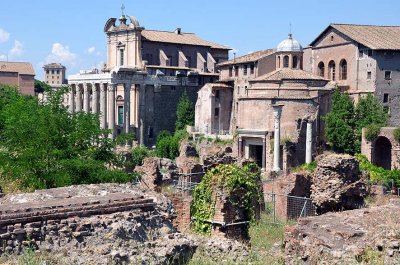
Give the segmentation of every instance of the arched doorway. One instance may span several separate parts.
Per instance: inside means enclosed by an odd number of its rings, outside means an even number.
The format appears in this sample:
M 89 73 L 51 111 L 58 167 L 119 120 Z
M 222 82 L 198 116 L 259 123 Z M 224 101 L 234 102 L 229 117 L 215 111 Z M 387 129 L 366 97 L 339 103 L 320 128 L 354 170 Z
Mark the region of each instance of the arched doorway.
M 391 157 L 392 145 L 389 139 L 383 136 L 379 136 L 375 141 L 373 158 L 374 164 L 385 169 L 391 170 Z

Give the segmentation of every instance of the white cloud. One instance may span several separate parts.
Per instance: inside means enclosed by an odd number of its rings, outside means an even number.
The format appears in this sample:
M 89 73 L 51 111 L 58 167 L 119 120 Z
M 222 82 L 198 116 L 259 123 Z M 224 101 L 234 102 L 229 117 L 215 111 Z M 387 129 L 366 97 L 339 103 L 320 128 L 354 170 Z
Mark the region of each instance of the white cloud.
M 23 45 L 20 41 L 16 40 L 14 41 L 14 45 L 9 52 L 10 59 L 11 58 L 13 58 L 18 57 L 22 55 L 24 51 L 23 49 Z
M 10 34 L 4 30 L 0 28 L 0 43 L 3 43 L 8 41 L 10 36 Z
M 89 48 L 88 48 L 87 52 L 90 54 L 93 54 L 96 50 L 97 49 L 93 46 Z
M 59 43 L 53 43 L 51 52 L 46 58 L 46 62 L 49 63 L 54 62 L 75 64 L 76 60 L 77 60 L 78 56 L 70 51 L 68 46 L 65 46 Z

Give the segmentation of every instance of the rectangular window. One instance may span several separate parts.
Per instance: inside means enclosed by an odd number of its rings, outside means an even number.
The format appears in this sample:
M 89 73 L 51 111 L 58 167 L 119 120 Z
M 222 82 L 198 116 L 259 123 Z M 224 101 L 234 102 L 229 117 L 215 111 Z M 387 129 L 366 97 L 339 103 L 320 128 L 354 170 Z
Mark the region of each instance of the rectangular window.
M 243 68 L 243 74 L 246 75 L 247 75 L 247 70 L 248 66 L 246 65 L 244 65 Z
M 391 78 L 391 71 L 385 71 L 385 78 L 386 80 L 390 80 Z
M 253 75 L 254 73 L 254 65 L 250 65 L 250 74 Z
M 232 77 L 233 68 L 231 67 L 229 67 L 229 77 Z
M 124 64 L 124 50 L 122 49 L 120 49 L 120 66 L 123 66 Z
M 383 98 L 383 103 L 388 103 L 389 101 L 389 94 L 388 93 L 384 93 Z
M 59 74 L 59 70 L 57 70 L 57 74 Z
M 235 66 L 235 75 L 237 78 L 239 70 L 239 66 Z
M 124 121 L 124 106 L 118 106 L 118 125 L 121 126 L 123 125 Z
M 371 72 L 372 71 L 368 71 L 367 74 L 367 79 L 371 79 L 371 75 L 372 77 Z
M 49 74 L 49 70 L 46 70 L 46 73 Z
M 215 108 L 214 112 L 214 116 L 218 117 L 219 115 L 219 108 Z
M 51 73 L 54 74 L 54 70 L 52 70 Z

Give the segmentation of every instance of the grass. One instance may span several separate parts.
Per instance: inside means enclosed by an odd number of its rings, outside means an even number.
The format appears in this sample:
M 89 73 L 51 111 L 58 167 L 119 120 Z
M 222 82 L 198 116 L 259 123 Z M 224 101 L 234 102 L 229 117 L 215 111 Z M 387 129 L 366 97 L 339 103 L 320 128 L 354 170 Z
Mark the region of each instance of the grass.
M 9 265 L 56 265 L 67 264 L 60 260 L 53 258 L 50 253 L 44 252 L 37 252 L 34 250 L 30 248 L 26 248 L 21 255 L 9 255 L 5 254 L 0 257 L 0 264 Z
M 271 249 L 275 243 L 282 244 L 283 240 L 284 230 L 285 223 L 281 222 L 274 224 L 272 222 L 272 217 L 266 214 L 262 214 L 261 218 L 258 222 L 251 225 L 249 231 L 251 239 L 250 242 L 251 248 L 250 246 L 249 256 L 241 261 L 234 260 L 232 256 L 222 256 L 217 260 L 212 259 L 204 249 L 198 249 L 188 264 L 191 265 L 210 265 L 214 264 L 241 265 L 249 264 L 258 265 L 262 265 L 266 264 L 271 265 L 279 265 L 284 264 L 283 256 L 278 253 L 273 253 Z

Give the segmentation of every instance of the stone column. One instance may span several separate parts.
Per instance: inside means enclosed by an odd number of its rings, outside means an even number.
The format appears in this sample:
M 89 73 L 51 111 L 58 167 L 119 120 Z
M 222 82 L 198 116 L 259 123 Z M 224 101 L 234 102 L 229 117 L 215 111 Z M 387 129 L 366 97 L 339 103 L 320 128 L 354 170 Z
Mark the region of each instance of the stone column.
M 266 168 L 266 151 L 267 153 L 266 144 L 266 134 L 263 139 L 263 146 L 262 161 L 262 169 L 265 170 Z
M 132 83 L 128 82 L 124 84 L 124 132 L 127 134 L 131 133 L 130 132 L 130 100 L 131 84 Z M 131 144 L 128 140 L 126 143 L 126 147 L 130 148 Z
M 108 127 L 111 131 L 110 135 L 108 136 L 112 139 L 116 138 L 115 137 L 115 97 L 117 86 L 117 84 L 110 84 L 108 90 L 109 88 L 109 98 L 108 96 L 109 102 L 109 115 L 110 113 Z
M 89 85 L 86 83 L 84 83 L 83 86 L 84 91 L 83 92 L 83 111 L 87 113 L 89 112 Z
M 94 83 L 92 83 L 92 113 L 97 113 L 99 112 L 98 107 L 98 91 L 96 87 L 96 84 Z
M 279 104 L 277 105 L 273 105 L 274 119 L 275 119 L 274 126 L 274 156 L 273 167 L 273 171 L 277 172 L 281 171 L 280 164 L 280 120 L 281 116 L 282 108 L 283 105 Z
M 71 85 L 70 87 L 69 98 L 69 111 L 70 113 L 74 113 L 75 111 L 75 97 L 74 88 L 73 86 L 75 85 Z
M 79 84 L 77 84 L 76 87 L 76 110 L 77 112 L 81 112 L 82 110 L 82 91 Z
M 241 158 L 242 158 L 243 154 L 242 150 L 243 146 L 243 144 L 242 137 L 239 137 L 238 144 L 238 157 Z
M 100 87 L 100 125 L 102 129 L 106 129 L 106 120 L 107 116 L 106 111 L 107 110 L 106 105 L 106 93 L 107 87 L 103 84 L 101 82 Z
M 139 99 L 139 118 L 138 120 L 140 124 L 139 123 L 140 139 L 140 145 L 143 146 L 144 144 L 144 128 L 145 124 L 144 120 L 145 116 L 145 88 L 146 88 L 144 84 L 141 84 L 140 86 Z
M 306 133 L 306 154 L 305 161 L 307 164 L 312 162 L 312 121 L 308 120 L 307 122 Z

